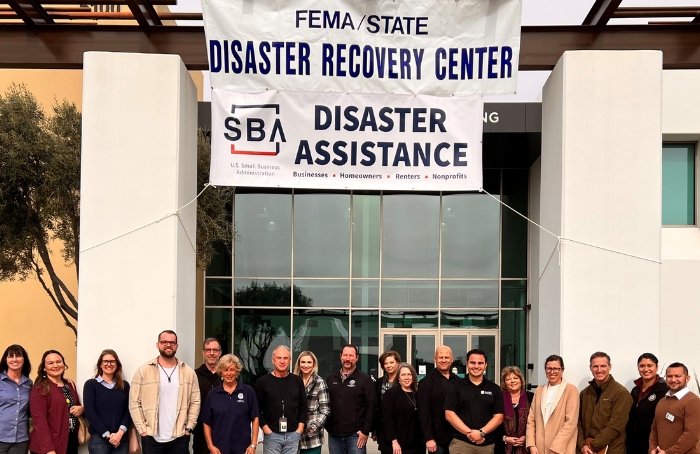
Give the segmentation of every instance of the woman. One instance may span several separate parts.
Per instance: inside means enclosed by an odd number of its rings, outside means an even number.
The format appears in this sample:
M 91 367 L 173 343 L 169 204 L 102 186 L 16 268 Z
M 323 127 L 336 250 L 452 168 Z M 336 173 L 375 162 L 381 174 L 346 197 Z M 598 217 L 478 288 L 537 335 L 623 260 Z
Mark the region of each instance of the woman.
M 417 397 L 418 391 L 416 371 L 409 363 L 400 363 L 397 369 L 398 385 L 390 388 L 384 394 L 382 406 L 383 436 L 385 441 L 391 446 L 392 454 L 423 454 L 425 450 L 417 408 Z
M 631 392 L 633 403 L 626 428 L 627 442 L 627 454 L 646 453 L 649 448 L 648 443 L 655 414 L 656 405 L 662 399 L 669 389 L 665 382 L 658 374 L 658 360 L 656 356 L 650 353 L 644 353 L 638 359 L 637 363 L 640 376 L 635 382 L 635 386 Z
M 242 369 L 242 364 L 238 357 L 230 353 L 221 357 L 217 366 L 217 372 L 223 379 L 223 383 L 208 393 L 199 416 L 199 422 L 203 424 L 204 434 L 210 454 L 254 454 L 256 449 L 259 426 L 259 415 L 257 399 L 253 388 L 237 381 Z
M 383 429 L 382 418 L 382 412 L 381 408 L 383 397 L 387 390 L 393 387 L 397 381 L 398 367 L 401 362 L 401 358 L 398 352 L 390 350 L 383 353 L 379 358 L 379 364 L 383 371 L 383 377 L 379 380 L 375 382 L 375 388 L 377 399 L 377 407 L 374 420 L 373 440 L 377 442 L 381 453 L 384 454 L 392 454 L 392 449 L 390 441 L 385 442 L 382 433 Z
M 31 366 L 26 350 L 20 345 L 15 344 L 10 346 L 4 351 L 0 364 L 0 454 L 26 454 L 28 450 L 29 430 L 29 399 L 32 381 L 29 377 Z
M 77 417 L 82 415 L 84 410 L 81 404 L 73 382 L 65 378 L 64 374 L 68 367 L 62 354 L 55 350 L 49 350 L 44 353 L 38 369 L 35 384 L 30 394 L 30 408 L 33 425 L 33 430 L 30 435 L 29 449 L 32 453 L 43 454 L 77 454 L 78 446 L 78 421 Z
M 499 451 L 508 454 L 526 454 L 525 437 L 527 424 L 527 420 L 533 396 L 533 393 L 525 391 L 525 378 L 518 366 L 507 366 L 502 370 L 501 379 L 501 388 L 503 391 L 504 417 L 501 429 L 498 433 L 501 437 L 504 444 L 504 449 Z
M 95 367 L 95 378 L 85 381 L 83 395 L 86 419 L 91 436 L 88 442 L 88 447 L 90 454 L 127 454 L 129 445 L 126 432 L 131 422 L 129 410 L 129 384 L 122 377 L 122 365 L 117 354 L 114 350 L 107 349 L 100 354 Z
M 293 372 L 302 378 L 306 391 L 308 414 L 305 430 L 300 442 L 300 448 L 301 454 L 320 454 L 322 445 L 324 441 L 324 432 L 323 428 L 326 420 L 330 413 L 329 395 L 326 382 L 318 375 L 318 361 L 314 353 L 307 351 L 302 351 L 298 357 Z
M 530 454 L 548 454 L 552 452 L 559 454 L 575 454 L 578 431 L 577 427 L 579 414 L 579 394 L 577 388 L 563 379 L 564 363 L 563 359 L 557 355 L 551 355 L 546 359 L 544 368 L 548 381 L 546 385 L 537 388 L 527 423 L 526 447 L 530 450 Z

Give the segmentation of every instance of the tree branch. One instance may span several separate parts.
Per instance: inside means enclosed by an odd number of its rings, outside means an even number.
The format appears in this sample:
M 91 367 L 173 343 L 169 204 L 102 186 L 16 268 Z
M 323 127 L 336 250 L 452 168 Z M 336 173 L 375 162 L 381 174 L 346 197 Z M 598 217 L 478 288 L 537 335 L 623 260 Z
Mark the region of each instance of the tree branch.
M 50 276 L 54 293 L 62 309 L 68 313 L 73 318 L 77 320 L 78 316 L 77 306 L 77 302 L 72 294 L 61 280 L 56 274 L 51 262 L 48 250 L 44 242 L 41 234 L 34 232 L 37 241 L 36 242 L 37 250 L 44 266 Z M 65 292 L 75 307 L 75 310 L 67 304 L 60 288 L 63 288 Z
M 41 271 L 36 261 L 32 260 L 33 266 L 34 264 L 36 274 L 39 281 L 46 292 L 50 297 L 57 309 L 61 315 L 66 325 L 73 331 L 75 336 L 77 337 L 77 330 L 75 326 L 67 317 L 64 310 L 63 310 L 58 302 L 55 297 L 45 283 L 45 282 L 41 276 Z

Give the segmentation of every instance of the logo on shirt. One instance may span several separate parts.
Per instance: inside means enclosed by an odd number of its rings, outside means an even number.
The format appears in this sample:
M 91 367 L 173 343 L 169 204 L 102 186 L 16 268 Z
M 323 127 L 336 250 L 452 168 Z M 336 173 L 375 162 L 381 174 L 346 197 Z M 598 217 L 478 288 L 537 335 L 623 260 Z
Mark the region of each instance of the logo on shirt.
M 239 393 L 238 395 L 238 399 L 243 399 L 244 397 L 243 393 Z
M 351 380 L 349 381 L 347 386 L 350 387 L 355 387 L 355 380 Z
M 649 401 L 652 402 L 656 399 L 656 395 L 655 394 L 651 394 L 648 398 Z
M 482 389 L 481 394 L 490 395 L 494 394 L 490 391 L 483 391 Z

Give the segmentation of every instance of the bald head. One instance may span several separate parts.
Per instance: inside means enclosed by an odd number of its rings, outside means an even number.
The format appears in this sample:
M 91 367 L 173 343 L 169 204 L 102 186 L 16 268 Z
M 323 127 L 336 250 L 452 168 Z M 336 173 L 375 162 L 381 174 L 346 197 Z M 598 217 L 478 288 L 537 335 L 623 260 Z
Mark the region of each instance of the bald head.
M 437 348 L 435 354 L 434 359 L 436 367 L 442 375 L 449 375 L 449 370 L 454 360 L 453 354 L 451 348 L 447 346 L 443 345 Z

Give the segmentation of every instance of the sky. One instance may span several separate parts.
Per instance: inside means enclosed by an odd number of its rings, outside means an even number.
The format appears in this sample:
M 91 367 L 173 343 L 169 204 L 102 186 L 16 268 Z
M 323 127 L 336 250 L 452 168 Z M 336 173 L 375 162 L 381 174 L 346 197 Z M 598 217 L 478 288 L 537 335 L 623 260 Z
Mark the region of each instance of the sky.
M 522 25 L 580 25 L 586 16 L 595 0 L 522 0 Z M 485 102 L 532 102 L 541 100 L 541 90 L 551 71 L 519 71 L 517 94 L 513 95 L 487 96 L 483 97 Z M 624 7 L 651 6 L 698 6 L 698 0 L 623 0 L 620 6 Z M 178 5 L 169 7 L 172 12 L 201 12 L 201 0 L 178 0 Z M 624 19 L 615 19 L 608 23 L 613 24 L 644 24 L 648 20 Z M 209 78 L 208 71 L 204 71 L 205 86 L 209 86 Z M 179 23 L 183 25 L 201 25 L 201 23 L 189 21 Z M 205 102 L 210 100 L 210 92 L 205 90 L 204 97 Z M 665 18 L 662 20 L 674 20 L 671 18 Z

